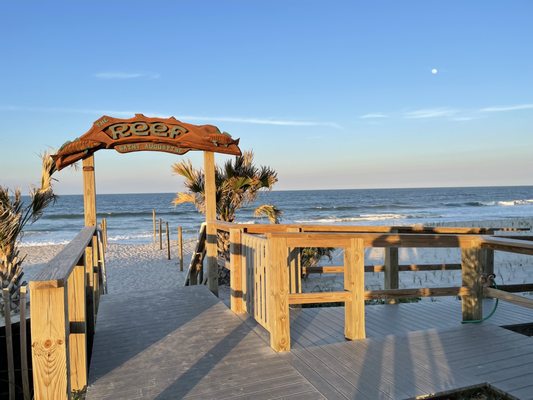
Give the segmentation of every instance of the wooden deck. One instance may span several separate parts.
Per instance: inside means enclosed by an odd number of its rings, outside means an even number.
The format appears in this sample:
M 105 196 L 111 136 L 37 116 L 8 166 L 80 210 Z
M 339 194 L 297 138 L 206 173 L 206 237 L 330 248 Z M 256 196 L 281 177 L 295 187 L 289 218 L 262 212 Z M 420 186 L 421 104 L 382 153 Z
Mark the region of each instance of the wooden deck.
M 277 354 L 269 348 L 267 333 L 251 319 L 235 315 L 204 287 L 194 286 L 168 291 L 110 295 L 102 297 L 96 331 L 87 399 L 176 399 L 180 398 L 213 399 L 247 398 L 262 399 L 405 399 L 484 383 L 488 383 L 521 399 L 533 399 L 533 339 L 502 328 L 497 325 L 533 323 L 533 310 L 501 303 L 494 317 L 482 324 L 460 325 L 461 314 L 459 301 L 427 302 L 395 305 L 366 306 L 367 340 L 345 341 L 343 334 L 344 315 L 343 308 L 305 308 L 291 311 L 292 353 Z

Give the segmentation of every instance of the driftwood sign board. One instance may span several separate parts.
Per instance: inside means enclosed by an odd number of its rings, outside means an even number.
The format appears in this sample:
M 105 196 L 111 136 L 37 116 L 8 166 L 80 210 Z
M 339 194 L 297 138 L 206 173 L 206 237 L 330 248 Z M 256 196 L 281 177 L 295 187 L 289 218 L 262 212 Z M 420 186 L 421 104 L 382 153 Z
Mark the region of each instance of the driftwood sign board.
M 107 116 L 103 116 L 95 121 L 91 129 L 80 137 L 70 142 L 65 143 L 53 157 L 58 170 L 90 156 L 100 149 L 114 149 L 120 153 L 125 153 L 141 151 L 155 151 L 181 155 L 193 150 L 199 150 L 240 156 L 241 152 L 238 146 L 239 139 L 233 139 L 228 133 L 220 131 L 215 125 L 194 125 L 182 122 L 173 117 L 167 118 L 155 118 L 147 117 L 141 114 L 137 114 L 131 119 L 120 119 Z

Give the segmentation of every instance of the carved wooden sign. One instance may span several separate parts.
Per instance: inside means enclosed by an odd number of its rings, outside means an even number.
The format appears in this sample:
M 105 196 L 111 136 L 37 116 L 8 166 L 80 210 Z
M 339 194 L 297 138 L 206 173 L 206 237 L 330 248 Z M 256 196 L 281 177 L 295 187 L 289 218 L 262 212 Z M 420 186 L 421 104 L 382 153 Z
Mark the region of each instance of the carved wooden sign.
M 216 127 L 212 125 L 194 125 L 181 122 L 172 117 L 168 118 L 151 118 L 137 113 L 133 119 L 120 119 L 104 116 L 95 121 L 92 128 L 82 136 L 71 142 L 65 143 L 53 157 L 58 170 L 87 157 L 101 149 L 114 149 L 121 153 L 125 153 L 141 151 L 156 151 L 182 155 L 191 150 L 198 150 L 209 151 L 239 156 L 241 152 L 238 146 L 239 139 L 233 139 L 227 132 L 222 132 Z

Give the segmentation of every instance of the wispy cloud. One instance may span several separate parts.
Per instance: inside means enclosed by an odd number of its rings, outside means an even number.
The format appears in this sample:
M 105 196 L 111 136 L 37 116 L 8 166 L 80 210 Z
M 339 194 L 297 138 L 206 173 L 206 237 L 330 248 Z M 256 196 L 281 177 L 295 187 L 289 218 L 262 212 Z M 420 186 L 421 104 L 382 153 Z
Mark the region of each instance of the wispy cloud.
M 118 80 L 137 79 L 141 78 L 146 79 L 159 79 L 161 74 L 155 73 L 146 73 L 128 72 L 124 72 L 114 71 L 112 72 L 108 71 L 106 72 L 100 72 L 93 75 L 99 79 L 114 80 Z
M 244 117 L 224 116 L 209 116 L 187 115 L 174 115 L 178 119 L 187 121 L 210 122 L 226 122 L 248 124 L 282 126 L 307 127 L 324 127 L 338 129 L 343 129 L 340 125 L 334 122 L 284 119 Z M 122 117 L 132 117 L 139 111 L 111 110 L 55 107 L 32 107 L 10 106 L 0 106 L 0 110 L 9 111 L 41 112 L 48 113 L 70 113 L 94 115 L 108 115 Z M 157 112 L 145 112 L 145 115 L 154 117 L 167 118 L 173 115 Z
M 499 106 L 495 106 L 483 108 L 479 109 L 479 112 L 505 112 L 509 111 L 526 110 L 533 109 L 533 104 L 517 104 L 515 105 Z
M 370 114 L 366 114 L 359 116 L 359 119 L 377 119 L 388 118 L 388 115 L 387 115 L 383 113 L 368 113 Z
M 430 108 L 428 109 L 421 109 L 408 112 L 404 113 L 402 117 L 409 119 L 417 119 L 438 118 L 447 118 L 455 116 L 459 111 L 455 109 L 445 108 Z

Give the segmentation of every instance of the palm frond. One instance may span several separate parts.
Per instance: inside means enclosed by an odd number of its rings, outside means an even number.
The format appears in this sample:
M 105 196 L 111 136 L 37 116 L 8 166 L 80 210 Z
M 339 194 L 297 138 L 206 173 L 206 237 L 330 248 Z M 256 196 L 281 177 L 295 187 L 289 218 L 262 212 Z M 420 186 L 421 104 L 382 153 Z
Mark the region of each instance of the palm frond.
M 274 205 L 268 204 L 264 204 L 254 209 L 254 217 L 267 217 L 270 223 L 274 224 L 278 224 L 281 220 L 281 215 L 284 213 Z

